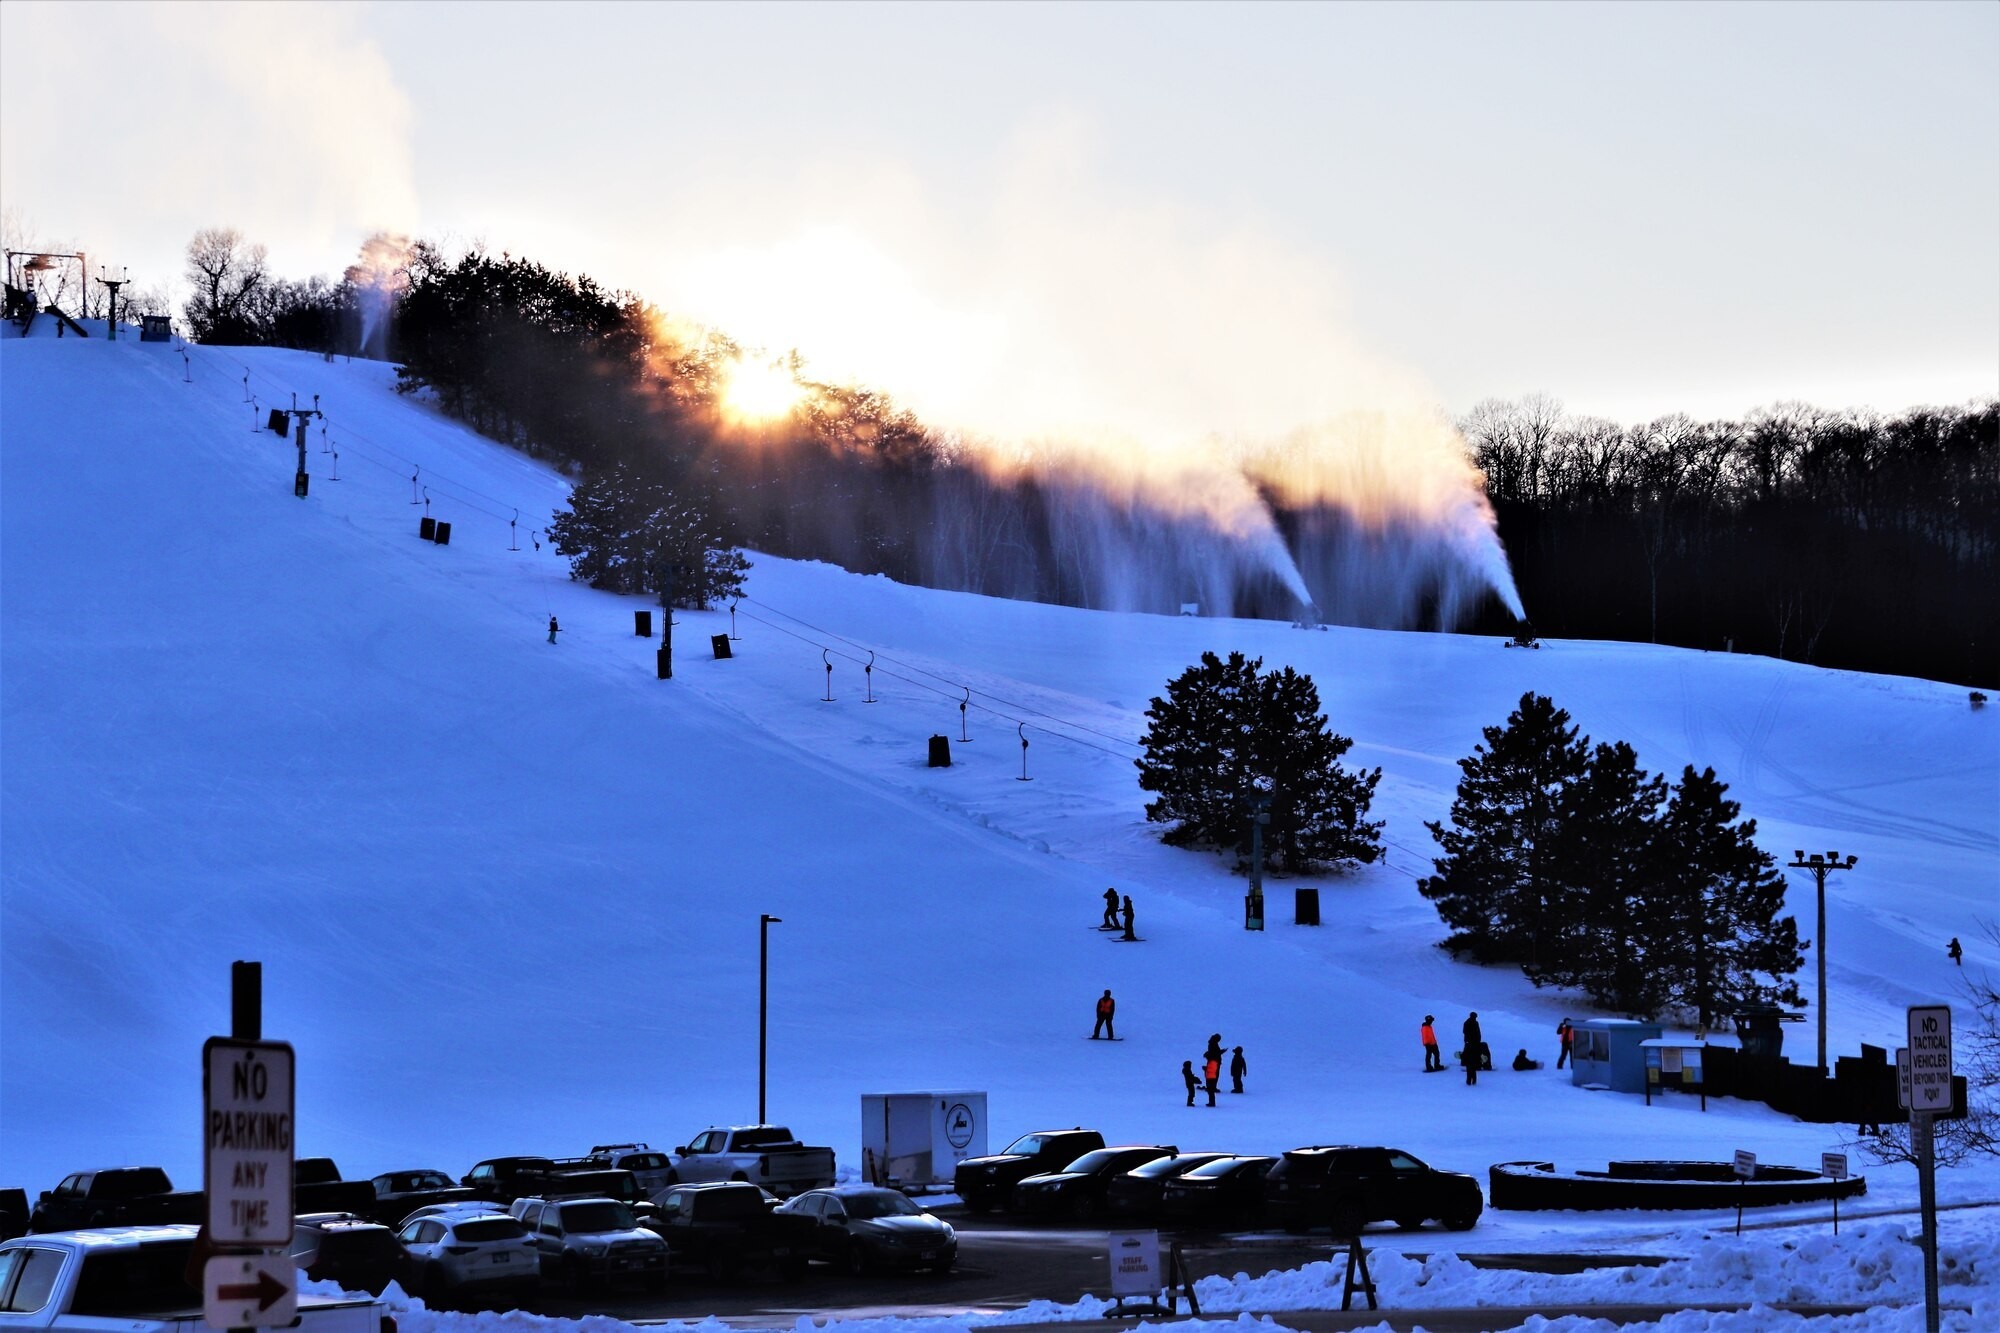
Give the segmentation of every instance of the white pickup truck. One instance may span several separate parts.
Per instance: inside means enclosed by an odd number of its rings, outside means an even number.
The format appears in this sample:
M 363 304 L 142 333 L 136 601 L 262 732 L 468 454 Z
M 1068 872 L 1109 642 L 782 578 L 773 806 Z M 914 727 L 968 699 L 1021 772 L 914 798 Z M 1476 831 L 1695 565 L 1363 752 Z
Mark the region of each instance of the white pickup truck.
M 802 1145 L 787 1127 L 770 1125 L 710 1127 L 671 1153 L 673 1182 L 748 1181 L 783 1197 L 833 1185 L 835 1178 L 835 1158 L 832 1148 Z
M 189 1283 L 188 1267 L 199 1229 L 188 1224 L 37 1234 L 0 1242 L 0 1330 L 31 1329 L 102 1330 L 119 1333 L 207 1333 L 201 1290 Z M 366 1298 L 338 1298 L 301 1295 L 298 1300 L 298 1333 L 394 1333 L 394 1322 L 380 1302 Z

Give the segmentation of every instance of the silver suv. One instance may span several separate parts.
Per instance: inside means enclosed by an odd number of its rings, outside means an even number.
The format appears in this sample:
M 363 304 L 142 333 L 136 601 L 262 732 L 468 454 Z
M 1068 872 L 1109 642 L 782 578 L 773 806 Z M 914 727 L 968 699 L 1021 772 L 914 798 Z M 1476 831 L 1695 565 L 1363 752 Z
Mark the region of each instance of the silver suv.
M 434 1304 L 479 1295 L 509 1293 L 519 1296 L 532 1295 L 541 1286 L 537 1245 L 520 1222 L 488 1205 L 483 1213 L 467 1211 L 417 1216 L 408 1219 L 397 1235 L 404 1249 L 409 1290 Z
M 640 1228 L 632 1210 L 626 1203 L 607 1198 L 550 1201 L 529 1199 L 521 1202 L 520 1221 L 534 1239 L 542 1274 L 561 1276 L 576 1290 L 601 1282 L 638 1279 L 657 1289 L 665 1287 L 667 1272 L 667 1245 L 657 1234 Z
M 598 1145 L 593 1147 L 589 1158 L 603 1161 L 607 1167 L 631 1171 L 636 1180 L 642 1197 L 649 1198 L 676 1181 L 672 1163 L 666 1154 L 649 1148 L 644 1142 L 618 1145 Z

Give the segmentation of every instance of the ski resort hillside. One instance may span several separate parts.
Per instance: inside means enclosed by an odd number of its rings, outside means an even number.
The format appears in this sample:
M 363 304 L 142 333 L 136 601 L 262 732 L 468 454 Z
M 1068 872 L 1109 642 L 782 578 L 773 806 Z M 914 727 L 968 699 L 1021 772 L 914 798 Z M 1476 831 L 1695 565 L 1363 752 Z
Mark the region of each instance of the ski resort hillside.
M 861 1093 L 978 1088 L 990 1096 L 992 1147 L 1038 1127 L 1092 1125 L 1117 1141 L 1270 1152 L 1306 1143 L 1387 1142 L 1460 1171 L 1525 1157 L 1587 1167 L 1619 1155 L 1813 1163 L 1854 1127 L 1805 1125 L 1751 1103 L 1588 1093 L 1554 1070 L 1507 1071 L 1517 1047 L 1553 1064 L 1557 1020 L 1591 1016 L 1583 1001 L 1440 952 L 1444 929 L 1417 890 L 1464 757 L 1527 689 L 1550 695 L 1595 740 L 1628 740 L 1653 772 L 1713 765 L 1771 853 L 1837 848 L 1860 862 L 1827 884 L 1831 1049 L 1898 1044 L 1906 1004 L 1957 999 L 1947 939 L 1964 940 L 1966 970 L 2000 967 L 1980 924 L 2000 914 L 2000 709 L 1971 709 L 1965 689 L 1741 656 L 1579 641 L 1509 652 L 1498 639 L 1093 612 L 925 590 L 756 555 L 740 608 L 676 614 L 674 678 L 662 681 L 631 614 L 650 605 L 577 585 L 539 532 L 568 491 L 560 474 L 394 393 L 392 367 L 295 353 L 41 336 L 0 341 L 0 894 L 0 1183 L 40 1191 L 75 1169 L 150 1162 L 197 1183 L 201 1041 L 227 1029 L 230 960 L 263 961 L 265 1034 L 298 1048 L 299 1153 L 333 1155 L 351 1176 L 639 1139 L 660 1145 L 756 1115 L 760 914 L 770 914 L 769 1117 L 859 1163 Z M 1271 882 L 1267 929 L 1243 929 L 1243 880 L 1219 857 L 1162 847 L 1133 768 L 1148 701 L 1204 651 L 1239 651 L 1310 674 L 1354 764 L 1381 766 L 1387 860 L 1342 877 Z M 1473 1009 L 1502 1068 L 1477 1084 L 1422 1076 L 1417 1024 L 1435 1013 L 1448 1050 Z M 1177 1072 L 1213 1031 L 1246 1051 L 1247 1094 L 1187 1113 Z M 307 497 L 293 496 L 294 446 L 265 423 L 293 404 L 309 409 Z M 1140 943 L 1094 931 L 1107 885 L 1133 896 Z M 1978 1165 L 1941 1174 L 1945 1201 L 2000 1195 L 2000 1170 Z M 1875 1203 L 1913 1198 L 1914 1174 L 1857 1161 Z M 1507 1249 L 1532 1247 L 1542 1219 L 1488 1212 Z M 1324 926 L 1292 925 L 1293 885 L 1320 888 Z M 1117 998 L 1117 1043 L 1085 1040 L 1104 989 Z M 1812 881 L 1793 876 L 1790 906 L 1817 951 Z M 1786 1053 L 1811 1059 L 1811 1006 Z M 448 545 L 418 538 L 424 516 L 452 525 Z M 950 739 L 951 767 L 926 766 L 931 737 Z

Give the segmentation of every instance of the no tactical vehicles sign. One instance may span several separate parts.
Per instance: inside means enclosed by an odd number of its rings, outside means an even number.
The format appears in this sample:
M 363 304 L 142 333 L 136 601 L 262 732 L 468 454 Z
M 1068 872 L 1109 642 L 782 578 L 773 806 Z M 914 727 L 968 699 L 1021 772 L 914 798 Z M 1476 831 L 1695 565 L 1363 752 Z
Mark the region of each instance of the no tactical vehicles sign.
M 1948 1006 L 1920 1006 L 1907 1009 L 1907 1032 L 1911 1086 L 1910 1110 L 1920 1113 L 1950 1112 L 1953 1107 L 1953 1057 L 1951 1037 L 1951 1014 Z
M 204 1151 L 208 1238 L 218 1246 L 289 1247 L 293 1231 L 294 1051 L 288 1043 L 243 1041 L 212 1037 L 204 1044 Z

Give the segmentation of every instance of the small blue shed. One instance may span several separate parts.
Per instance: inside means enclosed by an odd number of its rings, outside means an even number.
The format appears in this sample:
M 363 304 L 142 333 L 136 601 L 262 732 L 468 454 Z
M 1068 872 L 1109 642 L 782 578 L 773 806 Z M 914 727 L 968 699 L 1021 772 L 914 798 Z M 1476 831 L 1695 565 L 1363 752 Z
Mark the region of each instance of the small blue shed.
M 1615 1091 L 1639 1094 L 1646 1092 L 1647 1062 L 1643 1042 L 1659 1038 L 1663 1031 L 1659 1024 L 1623 1019 L 1593 1018 L 1576 1025 L 1571 1054 L 1572 1085 L 1602 1085 Z

